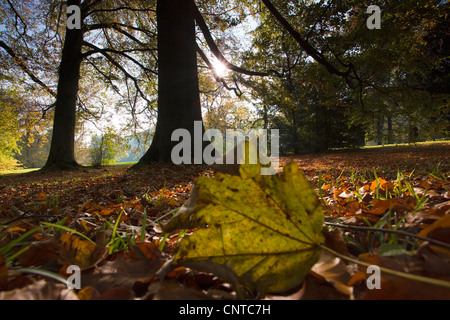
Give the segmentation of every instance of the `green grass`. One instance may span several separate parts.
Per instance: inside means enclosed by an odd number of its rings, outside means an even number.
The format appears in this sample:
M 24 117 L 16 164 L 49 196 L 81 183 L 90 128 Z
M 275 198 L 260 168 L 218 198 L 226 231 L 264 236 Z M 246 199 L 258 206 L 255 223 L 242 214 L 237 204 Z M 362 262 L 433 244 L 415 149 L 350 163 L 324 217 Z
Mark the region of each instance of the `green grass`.
M 40 170 L 40 168 L 28 168 L 26 169 L 20 169 L 10 170 L 0 171 L 0 175 L 17 174 L 23 174 Z M 133 165 L 137 163 L 137 161 L 132 161 L 130 162 L 121 162 L 113 163 L 106 166 L 128 165 Z M 86 166 L 89 167 L 91 166 Z
M 132 161 L 130 162 L 118 162 L 110 164 L 111 165 L 113 166 L 118 165 L 133 165 L 137 163 L 137 161 Z
M 435 144 L 450 143 L 450 140 L 440 140 L 436 141 L 428 141 L 424 142 L 408 143 L 389 144 L 379 145 L 371 145 L 373 146 L 367 145 L 360 148 L 362 149 L 370 149 L 388 147 L 396 147 L 403 146 L 422 145 L 430 145 Z
M 0 175 L 15 174 L 22 174 L 31 172 L 36 171 L 41 169 L 39 168 L 26 168 L 28 169 L 24 169 L 10 170 L 2 171 L 1 170 Z

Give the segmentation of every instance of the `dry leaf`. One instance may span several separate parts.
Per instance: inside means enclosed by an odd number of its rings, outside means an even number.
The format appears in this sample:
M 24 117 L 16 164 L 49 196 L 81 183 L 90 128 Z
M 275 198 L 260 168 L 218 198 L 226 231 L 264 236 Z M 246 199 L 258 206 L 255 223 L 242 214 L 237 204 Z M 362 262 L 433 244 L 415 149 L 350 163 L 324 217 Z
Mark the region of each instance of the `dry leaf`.
M 351 277 L 348 271 L 348 267 L 341 259 L 336 257 L 325 251 L 322 251 L 318 262 L 312 267 L 311 271 L 322 277 L 336 288 L 340 292 L 352 298 L 353 292 L 353 288 L 347 285 Z
M 419 235 L 425 237 L 429 237 L 445 242 L 450 243 L 450 214 L 448 214 L 443 216 L 438 220 L 431 225 L 420 232 Z
M 39 280 L 39 281 L 21 288 L 8 291 L 0 292 L 0 300 L 78 300 L 77 295 L 73 291 L 69 289 L 64 285 L 59 283 L 55 284 L 54 282 L 50 281 L 43 280 Z
M 241 177 L 218 173 L 214 179 L 200 178 L 195 182 L 198 192 L 193 213 L 189 210 L 182 216 L 179 212 L 165 227 L 166 231 L 182 228 L 200 227 L 193 235 L 183 238 L 175 258 L 178 263 L 193 262 L 207 260 L 222 264 L 230 264 L 238 276 L 248 277 L 267 292 L 282 292 L 298 285 L 319 257 L 319 246 L 324 240 L 321 232 L 323 221 L 323 213 L 314 191 L 295 163 L 291 163 L 284 168 L 284 177 L 260 175 L 260 165 L 241 165 Z M 190 209 L 194 203 L 188 202 Z

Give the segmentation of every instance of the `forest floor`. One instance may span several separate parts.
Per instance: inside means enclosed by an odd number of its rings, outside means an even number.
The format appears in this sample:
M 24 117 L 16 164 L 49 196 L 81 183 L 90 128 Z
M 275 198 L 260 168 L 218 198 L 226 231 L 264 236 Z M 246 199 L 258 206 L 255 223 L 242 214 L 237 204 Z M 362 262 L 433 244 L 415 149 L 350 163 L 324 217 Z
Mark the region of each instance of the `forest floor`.
M 131 165 L 119 165 L 59 172 L 10 174 L 0 176 L 0 299 L 216 299 L 261 298 L 256 291 L 238 295 L 233 286 L 212 274 L 182 267 L 172 270 L 160 282 L 155 274 L 173 255 L 187 230 L 164 235 L 160 226 L 169 220 L 173 211 L 183 205 L 189 197 L 195 181 L 200 176 L 214 176 L 214 171 L 208 166 L 181 166 L 156 164 L 137 171 L 130 170 Z M 450 280 L 450 142 L 420 145 L 383 147 L 280 158 L 281 167 L 294 160 L 313 186 L 322 204 L 326 225 L 323 230 L 327 246 L 341 254 L 339 258 L 323 255 L 299 287 L 282 295 L 269 295 L 264 298 L 281 299 L 450 299 L 450 289 L 445 287 Z M 381 279 L 381 289 L 368 290 L 366 267 L 356 265 L 351 259 L 423 277 L 438 284 L 420 283 L 415 280 L 385 275 Z M 66 269 L 70 265 L 79 265 L 82 272 L 82 290 L 69 290 L 62 282 L 72 274 Z M 415 236 L 425 237 L 427 241 L 419 239 Z

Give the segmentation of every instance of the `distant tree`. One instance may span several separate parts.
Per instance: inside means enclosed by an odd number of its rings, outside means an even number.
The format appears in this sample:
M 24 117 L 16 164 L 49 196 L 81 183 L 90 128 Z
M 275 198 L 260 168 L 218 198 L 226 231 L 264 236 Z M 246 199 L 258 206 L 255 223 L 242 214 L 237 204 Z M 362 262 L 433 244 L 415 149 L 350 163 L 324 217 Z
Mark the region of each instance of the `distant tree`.
M 77 118 L 80 110 L 88 114 L 93 95 L 86 95 L 86 79 L 92 80 L 95 87 L 100 82 L 104 83 L 103 90 L 110 89 L 129 102 L 132 115 L 139 113 L 137 100 L 144 100 L 147 107 L 151 108 L 152 101 L 147 98 L 146 91 L 151 89 L 152 76 L 156 73 L 153 69 L 154 57 L 148 53 L 154 50 L 154 34 L 151 30 L 153 1 L 66 0 L 27 0 L 20 2 L 4 1 L 0 2 L 0 15 L 5 30 L 0 30 L 0 68 L 10 74 L 11 81 L 16 81 L 34 88 L 37 84 L 46 95 L 46 105 L 41 106 L 44 114 L 53 109 L 54 121 L 50 152 L 44 168 L 70 168 L 78 166 L 75 156 L 75 139 Z M 67 10 L 69 6 L 81 7 L 80 28 L 67 28 Z M 7 70 L 13 68 L 16 74 Z M 146 81 L 145 87 L 142 80 Z
M 281 1 L 262 0 L 271 14 L 263 10 L 260 15 L 261 22 L 253 32 L 254 38 L 251 48 L 244 55 L 247 68 L 270 68 L 284 70 L 284 78 L 257 82 L 250 81 L 246 83 L 252 90 L 255 98 L 262 100 L 260 114 L 262 119 L 272 121 L 272 125 L 281 129 L 282 146 L 294 153 L 302 149 L 322 150 L 338 146 L 353 146 L 363 143 L 364 131 L 379 143 L 409 141 L 442 135 L 448 125 L 448 96 L 444 94 L 448 86 L 448 53 L 447 37 L 449 4 L 438 0 L 410 1 L 376 1 L 372 3 L 381 6 L 383 19 L 381 31 L 367 29 L 367 2 L 361 0 L 301 2 L 295 5 L 287 5 Z
M 17 111 L 15 107 L 14 99 L 7 96 L 6 97 L 3 92 L 0 95 L 0 167 L 0 171 L 6 170 L 10 170 L 18 166 L 18 161 L 13 156 L 15 152 L 19 152 L 19 147 L 18 143 L 21 136 L 19 129 L 19 124 Z
M 33 132 L 29 131 L 24 135 L 22 135 L 19 145 L 20 149 L 20 153 L 15 154 L 15 158 L 26 168 L 41 168 L 45 164 L 48 154 L 50 148 L 50 144 L 51 130 L 46 134 L 42 135 L 36 132 L 32 133 Z
M 126 144 L 125 139 L 118 135 L 116 131 L 112 127 L 107 127 L 102 134 L 93 136 L 91 141 L 90 152 L 91 164 L 94 166 L 108 165 L 109 164 L 114 163 L 121 153 L 125 144 Z
M 117 55 L 143 69 L 143 73 L 153 73 L 152 69 L 147 67 L 129 54 L 132 50 L 143 51 L 149 51 L 141 41 L 126 31 L 127 28 L 136 31 L 145 30 L 138 27 L 134 27 L 132 23 L 128 24 L 123 24 L 118 20 L 111 18 L 114 17 L 106 12 L 115 12 L 116 16 L 120 16 L 117 12 L 129 10 L 139 12 L 151 12 L 149 8 L 140 8 L 135 2 L 133 6 L 117 4 L 112 6 L 106 1 L 95 1 L 67 0 L 67 6 L 75 5 L 81 8 L 82 15 L 80 18 L 81 28 L 70 29 L 66 28 L 59 73 L 58 89 L 55 104 L 55 117 L 51 147 L 48 160 L 44 168 L 54 167 L 59 168 L 78 166 L 75 157 L 75 134 L 76 110 L 82 62 L 91 56 L 100 54 L 126 77 L 134 82 L 137 97 L 146 98 L 139 86 L 137 78 L 124 68 L 112 55 Z M 115 30 L 122 36 L 134 41 L 135 47 L 130 51 L 115 47 L 109 48 L 108 36 L 106 36 L 106 48 L 101 48 L 94 42 L 88 42 L 88 33 L 104 30 L 105 34 L 107 29 Z M 97 65 L 98 72 L 103 73 Z M 94 23 L 89 23 L 90 19 L 94 20 Z M 106 76 L 107 80 L 111 81 L 110 77 Z M 91 49 L 87 51 L 83 49 L 87 48 Z
M 194 5 L 192 0 L 157 0 L 158 51 L 158 116 L 154 138 L 149 149 L 139 161 L 139 165 L 158 161 L 171 162 L 171 152 L 176 143 L 171 140 L 172 132 L 177 129 L 187 129 L 193 136 L 194 130 L 194 121 L 202 121 L 199 91 L 199 84 L 197 66 Z
M 201 30 L 207 45 L 215 57 L 229 69 L 235 72 L 252 76 L 266 76 L 271 73 L 249 71 L 231 64 L 225 59 L 213 37 L 203 15 L 200 11 L 197 3 L 193 0 L 157 0 L 158 65 L 158 115 L 154 138 L 150 147 L 135 167 L 139 167 L 154 162 L 171 162 L 171 153 L 173 148 L 178 142 L 171 139 L 173 132 L 177 129 L 184 129 L 194 136 L 194 121 L 203 121 L 199 88 L 199 79 L 197 55 L 205 61 L 209 69 L 214 70 L 211 62 L 197 43 L 196 30 L 196 24 Z M 205 4 L 209 9 L 219 2 L 212 1 Z M 216 79 L 228 87 L 225 80 L 216 75 Z M 221 1 L 220 5 L 226 7 L 231 1 Z M 194 142 L 192 138 L 191 145 L 194 150 Z
M 39 104 L 25 93 L 21 93 L 21 97 L 17 101 L 17 107 L 19 111 L 18 117 L 19 125 L 19 131 L 21 134 L 21 138 L 19 144 L 20 152 L 16 153 L 15 157 L 24 166 L 28 168 L 41 168 L 45 163 L 47 159 L 50 147 L 50 141 L 52 133 L 52 124 L 51 117 L 52 113 L 50 110 L 47 117 L 42 117 L 41 110 Z

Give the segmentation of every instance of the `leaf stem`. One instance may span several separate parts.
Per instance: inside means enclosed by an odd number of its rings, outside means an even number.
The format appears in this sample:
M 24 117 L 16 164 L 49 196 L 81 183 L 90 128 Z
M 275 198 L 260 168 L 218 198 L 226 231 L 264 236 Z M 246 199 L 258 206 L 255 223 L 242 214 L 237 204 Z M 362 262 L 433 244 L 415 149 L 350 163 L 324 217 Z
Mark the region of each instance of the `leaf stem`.
M 381 272 L 398 277 L 409 280 L 417 281 L 446 288 L 446 289 L 450 289 L 450 282 L 443 280 L 435 279 L 414 274 L 407 273 L 390 269 L 388 268 L 378 266 Z M 373 265 L 356 259 L 354 259 L 339 253 L 323 245 L 320 245 L 321 248 L 340 258 L 349 262 L 355 263 L 367 267 L 371 266 Z

